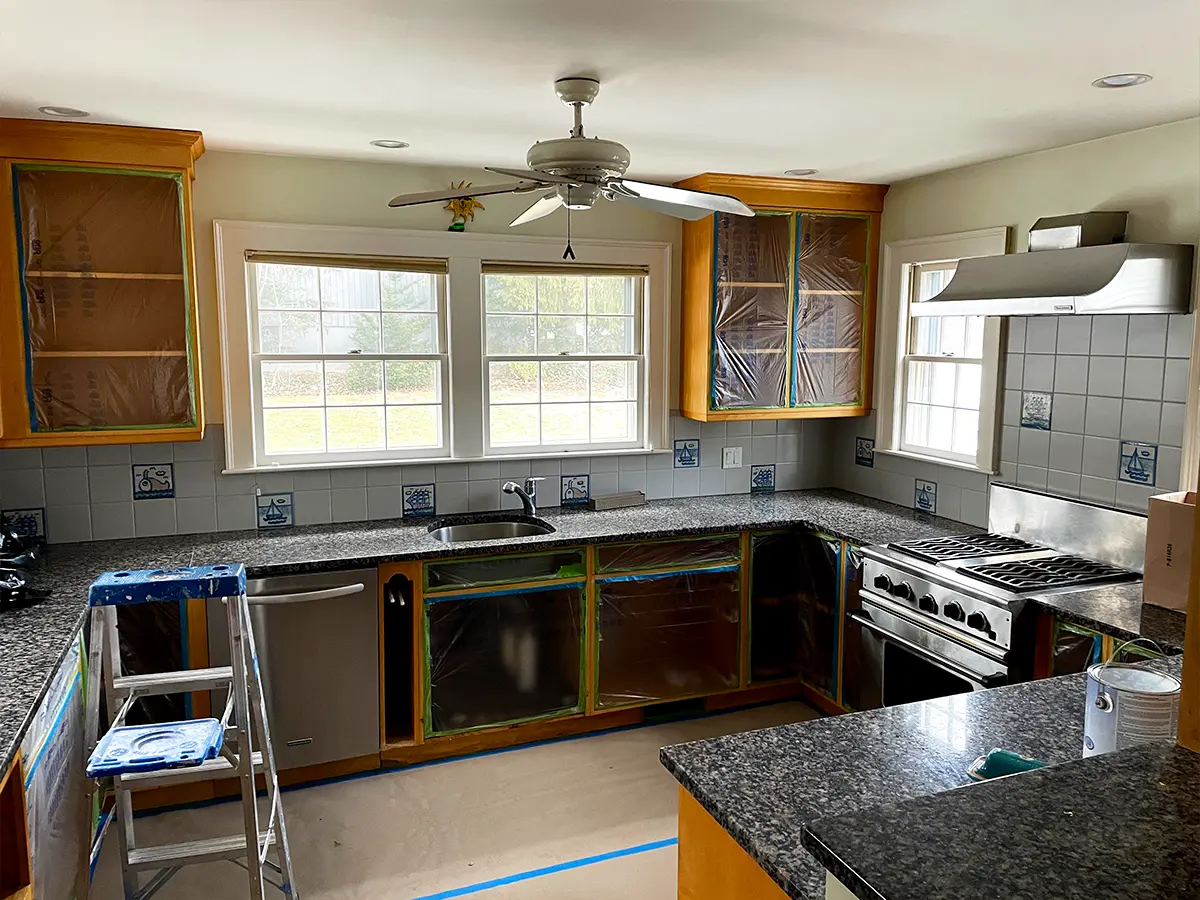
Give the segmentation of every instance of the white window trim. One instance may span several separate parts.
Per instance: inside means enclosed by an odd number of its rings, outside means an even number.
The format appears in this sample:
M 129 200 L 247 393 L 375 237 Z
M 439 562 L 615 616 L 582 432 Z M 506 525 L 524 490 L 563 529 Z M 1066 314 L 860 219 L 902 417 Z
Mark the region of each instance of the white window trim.
M 1003 336 L 1005 319 L 989 316 L 985 322 L 983 344 L 984 365 L 981 389 L 979 442 L 974 465 L 950 458 L 916 453 L 902 449 L 901 430 L 903 397 L 899 389 L 904 383 L 901 370 L 907 345 L 911 267 L 916 264 L 958 260 L 964 258 L 1005 254 L 1008 248 L 1009 228 L 997 227 L 966 232 L 889 242 L 884 245 L 882 265 L 882 289 L 877 322 L 878 352 L 875 390 L 877 399 L 876 452 L 993 474 L 997 465 Z
M 223 376 L 223 401 L 227 473 L 289 469 L 354 467 L 505 459 L 499 455 L 484 456 L 482 308 L 482 261 L 562 265 L 562 239 L 554 238 L 358 227 L 303 225 L 217 220 L 213 223 Z M 448 330 L 451 352 L 449 381 L 444 394 L 450 407 L 448 455 L 433 458 L 282 465 L 256 465 L 250 353 L 250 305 L 248 301 L 246 252 L 252 250 L 318 255 L 349 255 L 447 259 Z M 670 451 L 669 378 L 670 303 L 672 248 L 670 243 L 580 239 L 572 242 L 581 264 L 643 267 L 648 271 L 643 321 L 649 333 L 646 373 L 646 447 L 620 450 L 513 452 L 512 458 L 646 454 Z

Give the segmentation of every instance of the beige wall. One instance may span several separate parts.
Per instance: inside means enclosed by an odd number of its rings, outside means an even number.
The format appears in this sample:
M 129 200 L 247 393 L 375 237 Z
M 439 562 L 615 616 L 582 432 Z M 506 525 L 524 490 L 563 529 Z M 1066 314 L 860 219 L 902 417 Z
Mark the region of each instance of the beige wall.
M 222 219 L 293 223 L 445 230 L 450 214 L 436 204 L 400 210 L 388 208 L 387 201 L 398 193 L 443 189 L 452 181 L 467 180 L 477 184 L 504 182 L 505 178 L 478 171 L 243 153 L 209 152 L 197 162 L 194 201 L 200 310 L 200 340 L 208 421 L 219 422 L 223 418 L 212 221 Z M 671 300 L 672 347 L 678 347 L 679 313 L 679 247 L 681 228 L 679 220 L 603 201 L 596 209 L 572 215 L 572 234 L 579 237 L 670 242 L 674 247 Z M 467 229 L 480 232 L 504 232 L 509 222 L 540 195 L 504 195 L 482 198 L 485 207 Z M 561 212 L 521 227 L 522 234 L 565 237 L 566 214 Z M 669 407 L 677 406 L 679 359 L 672 353 Z

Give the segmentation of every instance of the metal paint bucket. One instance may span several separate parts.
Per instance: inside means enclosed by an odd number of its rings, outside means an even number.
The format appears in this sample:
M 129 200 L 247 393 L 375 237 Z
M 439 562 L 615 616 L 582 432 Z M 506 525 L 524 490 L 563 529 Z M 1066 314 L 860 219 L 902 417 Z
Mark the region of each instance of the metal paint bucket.
M 1134 665 L 1109 662 L 1090 666 L 1087 671 L 1087 700 L 1085 712 L 1083 757 L 1088 757 L 1148 742 L 1175 740 L 1176 736 L 1181 682 L 1171 675 Z

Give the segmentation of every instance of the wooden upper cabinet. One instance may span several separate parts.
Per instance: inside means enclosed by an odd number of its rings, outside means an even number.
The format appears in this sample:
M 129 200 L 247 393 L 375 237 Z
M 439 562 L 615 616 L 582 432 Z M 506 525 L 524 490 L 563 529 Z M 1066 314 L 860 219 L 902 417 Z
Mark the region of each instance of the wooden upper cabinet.
M 7 215 L 0 216 L 0 250 L 11 262 L 0 282 L 0 446 L 42 446 L 199 440 L 204 425 L 196 321 L 196 294 L 191 202 L 193 163 L 203 150 L 201 134 L 192 132 L 10 119 L 0 121 L 0 178 Z
M 757 211 L 754 218 L 720 214 L 683 225 L 682 347 L 681 412 L 689 418 L 712 421 L 865 415 L 870 411 L 879 221 L 887 186 L 708 174 L 683 181 L 679 186 L 736 196 Z

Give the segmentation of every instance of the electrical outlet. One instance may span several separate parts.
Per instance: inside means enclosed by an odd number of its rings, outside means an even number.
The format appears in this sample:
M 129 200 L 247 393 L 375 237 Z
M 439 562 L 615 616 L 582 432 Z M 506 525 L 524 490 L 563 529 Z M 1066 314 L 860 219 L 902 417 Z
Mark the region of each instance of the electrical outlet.
M 723 447 L 722 464 L 723 469 L 740 468 L 742 465 L 742 446 Z

